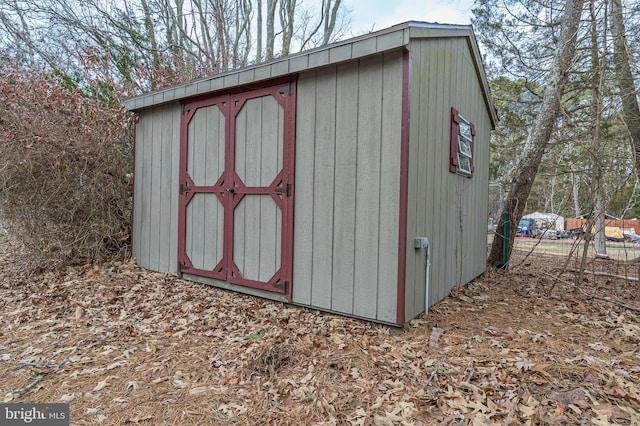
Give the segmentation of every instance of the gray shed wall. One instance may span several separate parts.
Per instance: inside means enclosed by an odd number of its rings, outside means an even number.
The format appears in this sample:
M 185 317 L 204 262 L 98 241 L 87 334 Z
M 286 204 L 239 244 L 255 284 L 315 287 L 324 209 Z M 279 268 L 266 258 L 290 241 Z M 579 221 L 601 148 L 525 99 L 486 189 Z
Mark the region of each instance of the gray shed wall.
M 177 267 L 179 148 L 181 106 L 177 103 L 151 108 L 140 114 L 140 121 L 136 126 L 134 200 L 132 251 L 140 266 L 155 271 L 176 273 Z
M 414 39 L 410 45 L 412 58 L 411 111 L 408 200 L 405 317 L 408 321 L 425 309 L 425 249 L 413 249 L 412 237 L 428 237 L 431 247 L 431 261 L 429 289 L 429 302 L 430 306 L 447 296 L 455 286 L 465 284 L 484 272 L 486 268 L 486 235 L 487 211 L 490 118 L 466 38 Z M 476 126 L 474 153 L 475 173 L 471 179 L 449 172 L 450 111 L 452 106 Z
M 391 323 L 396 323 L 397 300 L 401 114 L 402 98 L 402 50 L 313 71 L 300 75 L 297 88 L 296 171 L 293 298 L 296 303 Z

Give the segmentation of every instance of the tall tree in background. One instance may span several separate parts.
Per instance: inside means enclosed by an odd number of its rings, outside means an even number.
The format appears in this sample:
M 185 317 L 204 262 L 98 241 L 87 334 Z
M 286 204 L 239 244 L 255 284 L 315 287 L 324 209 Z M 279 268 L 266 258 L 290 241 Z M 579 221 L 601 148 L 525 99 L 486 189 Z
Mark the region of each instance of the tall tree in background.
M 321 4 L 308 0 L 21 0 L 0 3 L 0 52 L 25 67 L 52 71 L 63 78 L 69 88 L 97 87 L 86 82 L 98 79 L 106 97 L 113 96 L 114 87 L 129 87 L 127 95 L 159 88 L 267 60 L 296 51 L 328 43 L 345 34 L 348 14 L 341 0 L 323 0 Z
M 591 190 L 593 197 L 593 216 L 589 221 L 593 223 L 595 251 L 598 256 L 606 257 L 606 241 L 605 228 L 606 200 L 603 171 L 603 153 L 604 155 L 601 127 L 603 105 L 603 93 L 605 73 L 604 62 L 601 58 L 599 47 L 599 33 L 604 35 L 602 59 L 606 56 L 607 45 L 606 38 L 606 26 L 603 31 L 599 31 L 596 10 L 596 0 L 589 0 L 590 31 L 591 47 L 591 92 L 590 109 L 592 144 L 591 150 L 592 160 L 592 181 Z M 588 250 L 585 245 L 584 250 Z
M 509 214 L 509 235 L 496 234 L 491 249 L 488 262 L 493 265 L 502 259 L 503 247 L 506 239 L 512 248 L 518 223 L 523 214 L 530 191 L 548 142 L 555 127 L 560 109 L 560 104 L 576 49 L 577 35 L 584 3 L 584 0 L 567 0 L 564 5 L 564 9 L 561 21 L 561 28 L 556 51 L 554 55 L 541 107 L 535 120 L 523 149 L 519 163 L 511 182 L 511 186 L 503 210 Z M 497 229 L 503 229 L 503 216 L 501 216 Z
M 640 174 L 640 110 L 637 97 L 637 92 L 631 68 L 632 59 L 627 42 L 626 31 L 623 16 L 622 4 L 621 0 L 611 0 L 610 26 L 613 38 L 614 48 L 614 61 L 617 77 L 619 89 L 619 94 L 622 100 L 623 117 L 628 131 L 630 142 L 634 150 L 635 156 L 635 165 L 636 173 Z

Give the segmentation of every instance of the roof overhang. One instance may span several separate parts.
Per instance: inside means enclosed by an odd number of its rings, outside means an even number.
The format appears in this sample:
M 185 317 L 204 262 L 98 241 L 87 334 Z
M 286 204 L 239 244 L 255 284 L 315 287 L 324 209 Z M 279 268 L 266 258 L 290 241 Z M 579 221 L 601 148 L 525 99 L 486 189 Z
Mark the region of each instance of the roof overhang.
M 481 56 L 471 25 L 455 25 L 410 21 L 381 30 L 314 49 L 278 58 L 270 61 L 223 73 L 130 98 L 124 101 L 125 107 L 131 112 L 208 93 L 227 90 L 239 86 L 248 85 L 330 65 L 350 61 L 369 56 L 400 49 L 408 49 L 411 39 L 454 37 L 465 37 L 468 44 L 493 128 L 497 122 L 496 108 L 493 103 Z

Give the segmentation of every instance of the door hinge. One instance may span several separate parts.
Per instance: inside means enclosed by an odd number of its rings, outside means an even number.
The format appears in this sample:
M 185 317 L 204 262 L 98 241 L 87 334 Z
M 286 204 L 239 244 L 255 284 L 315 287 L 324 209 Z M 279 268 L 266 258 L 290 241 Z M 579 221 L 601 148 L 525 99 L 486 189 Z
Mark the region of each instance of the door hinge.
M 187 184 L 183 183 L 181 183 L 180 186 L 179 194 L 182 195 L 186 194 L 186 193 L 190 192 L 190 188 Z
M 190 112 L 192 108 L 191 106 L 187 106 L 186 104 L 183 104 L 182 109 L 182 114 L 184 115 Z
M 286 196 L 290 196 L 291 194 L 291 184 L 288 183 L 286 184 L 275 188 L 275 192 L 285 194 Z
M 289 281 L 285 281 L 278 281 L 272 285 L 285 293 L 286 293 L 289 287 Z

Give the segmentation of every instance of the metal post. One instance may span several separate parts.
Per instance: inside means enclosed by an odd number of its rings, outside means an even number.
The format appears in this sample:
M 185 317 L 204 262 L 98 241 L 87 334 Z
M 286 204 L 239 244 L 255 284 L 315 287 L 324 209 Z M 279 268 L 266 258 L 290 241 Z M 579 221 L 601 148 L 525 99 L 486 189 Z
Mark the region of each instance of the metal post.
M 508 255 L 509 233 L 509 212 L 503 212 L 503 254 L 502 261 L 503 265 L 507 265 Z

